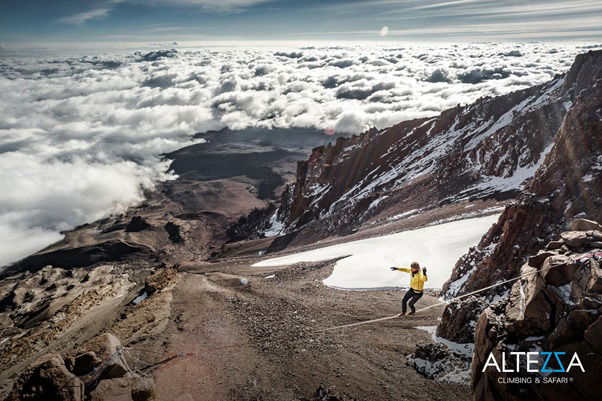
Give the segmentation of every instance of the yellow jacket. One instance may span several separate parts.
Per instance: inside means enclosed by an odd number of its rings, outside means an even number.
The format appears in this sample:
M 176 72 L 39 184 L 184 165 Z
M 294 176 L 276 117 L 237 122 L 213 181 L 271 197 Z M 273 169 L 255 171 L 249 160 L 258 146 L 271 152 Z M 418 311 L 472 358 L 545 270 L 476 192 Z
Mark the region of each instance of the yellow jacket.
M 413 290 L 418 292 L 422 292 L 424 287 L 424 283 L 429 280 L 428 279 L 427 275 L 423 273 L 421 268 L 416 274 L 412 274 L 410 268 L 396 268 L 397 271 L 405 272 L 411 274 L 410 282 L 410 286 Z

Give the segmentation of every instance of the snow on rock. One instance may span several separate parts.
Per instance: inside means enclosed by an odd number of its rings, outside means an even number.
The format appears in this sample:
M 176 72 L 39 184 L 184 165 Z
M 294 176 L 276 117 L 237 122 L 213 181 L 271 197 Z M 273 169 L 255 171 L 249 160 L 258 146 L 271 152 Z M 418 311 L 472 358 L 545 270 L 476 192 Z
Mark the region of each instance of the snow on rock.
M 278 218 L 277 213 L 274 213 L 270 220 L 268 229 L 263 233 L 267 237 L 273 237 L 278 235 L 283 231 L 284 227 L 284 223 L 278 220 Z
M 258 267 L 289 265 L 294 263 L 323 261 L 338 258 L 344 258 L 337 262 L 331 275 L 323 281 L 326 286 L 344 289 L 368 289 L 402 287 L 408 286 L 409 276 L 403 273 L 389 271 L 388 266 L 408 266 L 413 260 L 428 268 L 429 281 L 425 284 L 427 288 L 440 288 L 447 279 L 458 258 L 467 251 L 469 247 L 476 245 L 481 237 L 498 218 L 498 214 L 490 216 L 461 220 L 383 236 L 339 244 L 304 252 L 265 260 L 252 265 Z

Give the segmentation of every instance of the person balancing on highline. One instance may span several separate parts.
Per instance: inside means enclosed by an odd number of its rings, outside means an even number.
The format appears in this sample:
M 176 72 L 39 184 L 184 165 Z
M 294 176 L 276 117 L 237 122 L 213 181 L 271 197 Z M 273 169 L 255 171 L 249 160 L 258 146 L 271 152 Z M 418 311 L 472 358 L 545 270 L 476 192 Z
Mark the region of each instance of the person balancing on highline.
M 402 311 L 399 316 L 406 315 L 408 300 L 409 302 L 410 311 L 407 315 L 413 315 L 416 311 L 414 305 L 423 295 L 424 284 L 428 279 L 425 266 L 420 270 L 420 265 L 416 262 L 412 262 L 410 268 L 403 268 L 391 267 L 391 271 L 399 271 L 409 273 L 411 274 L 410 283 L 410 288 L 403 297 L 402 304 Z

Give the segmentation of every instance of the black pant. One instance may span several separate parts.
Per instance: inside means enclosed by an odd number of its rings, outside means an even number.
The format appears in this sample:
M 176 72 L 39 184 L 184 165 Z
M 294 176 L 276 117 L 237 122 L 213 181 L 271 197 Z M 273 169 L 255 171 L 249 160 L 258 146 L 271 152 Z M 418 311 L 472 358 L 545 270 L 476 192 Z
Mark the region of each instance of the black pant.
M 406 314 L 407 305 L 409 299 L 409 306 L 412 313 L 416 312 L 414 305 L 422 296 L 423 294 L 422 292 L 418 292 L 410 288 L 406 293 L 403 298 L 402 303 L 402 313 Z

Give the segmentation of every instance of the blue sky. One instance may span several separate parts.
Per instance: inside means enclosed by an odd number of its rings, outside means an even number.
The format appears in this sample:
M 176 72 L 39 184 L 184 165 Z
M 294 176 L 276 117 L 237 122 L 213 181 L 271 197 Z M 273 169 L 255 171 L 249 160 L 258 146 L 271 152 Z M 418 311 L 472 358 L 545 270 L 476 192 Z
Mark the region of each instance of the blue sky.
M 467 41 L 490 40 L 512 41 L 519 40 L 544 40 L 599 41 L 602 36 L 602 0 L 540 0 L 528 1 L 506 0 L 204 0 L 5 0 L 0 3 L 0 43 L 23 42 L 118 42 L 245 40 L 392 40 Z

